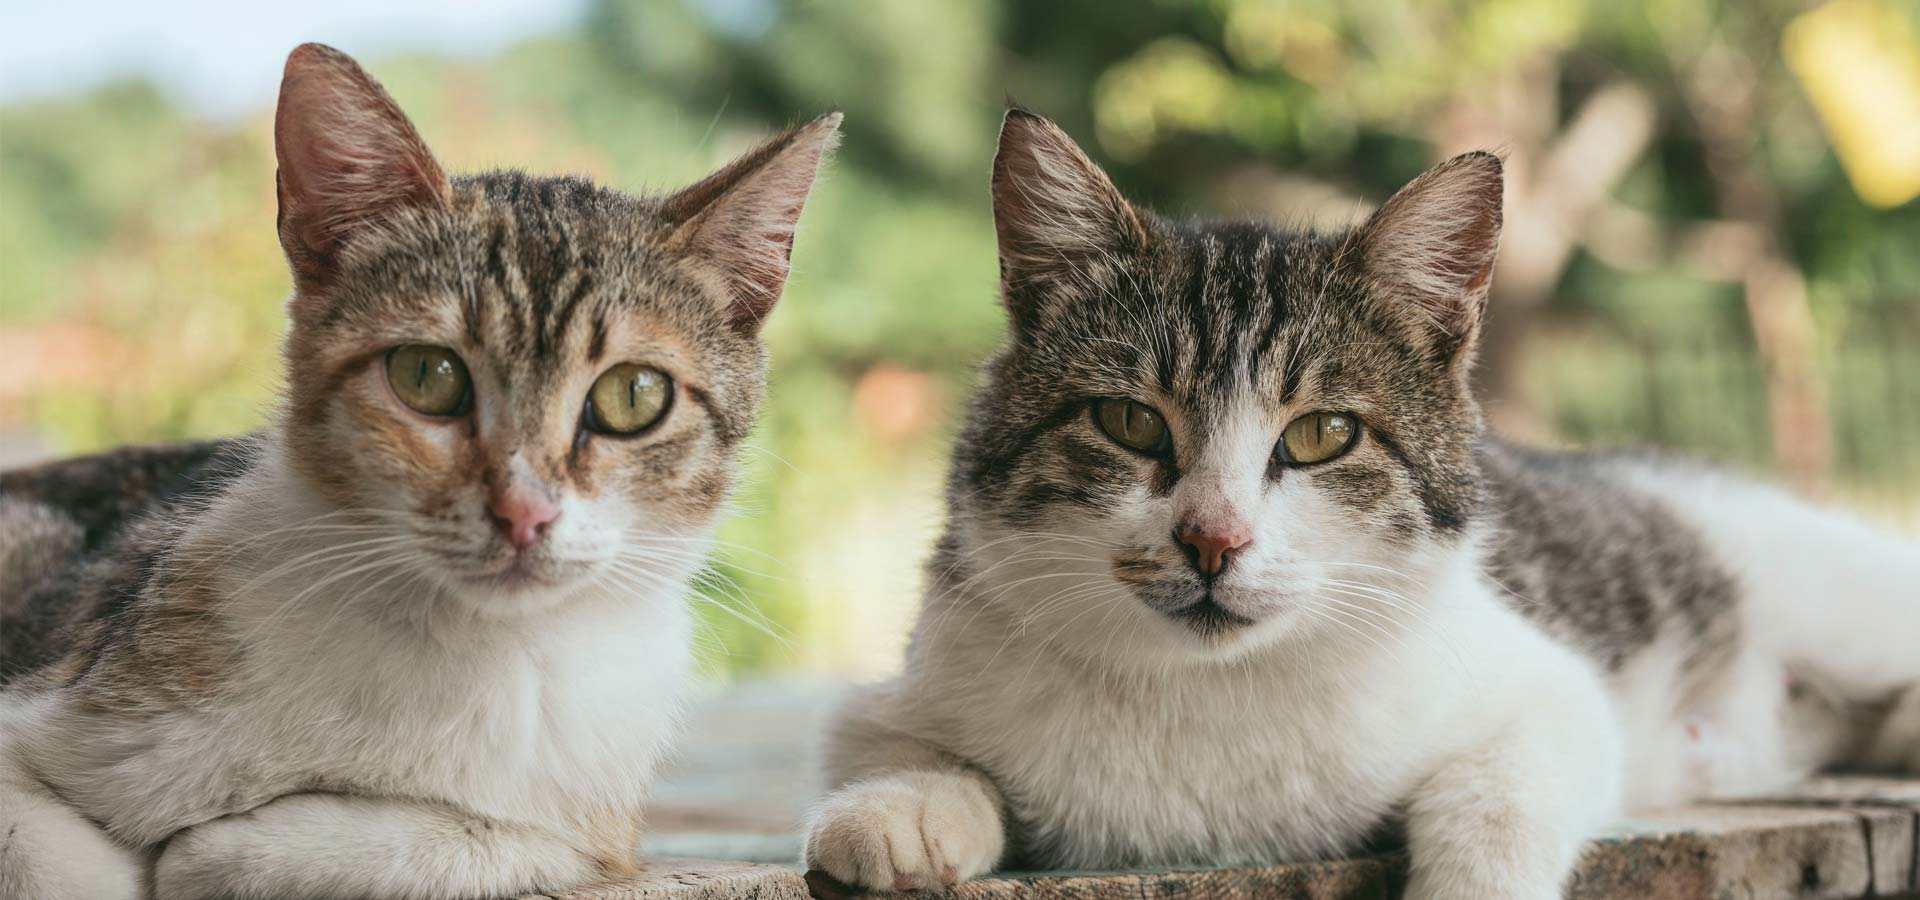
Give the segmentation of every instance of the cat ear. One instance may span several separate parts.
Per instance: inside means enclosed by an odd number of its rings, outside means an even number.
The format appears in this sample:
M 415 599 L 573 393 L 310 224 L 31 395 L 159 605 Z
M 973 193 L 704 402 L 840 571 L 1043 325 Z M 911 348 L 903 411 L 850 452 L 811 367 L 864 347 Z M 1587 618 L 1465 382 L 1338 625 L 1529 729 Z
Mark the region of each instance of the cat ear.
M 724 267 L 732 289 L 732 320 L 743 333 L 755 333 L 780 296 L 789 272 L 792 245 L 798 220 L 824 158 L 836 143 L 842 115 L 835 111 L 789 130 L 663 202 L 662 213 L 675 226 L 668 245 L 703 255 Z
M 357 232 L 403 207 L 444 208 L 452 195 L 449 180 L 413 126 L 389 95 L 352 58 L 330 47 L 310 42 L 294 49 L 286 62 L 273 131 L 278 164 L 279 232 L 297 280 L 324 280 L 334 254 Z
M 1392 306 L 1394 316 L 1411 319 L 1448 357 L 1457 353 L 1476 336 L 1485 306 L 1502 224 L 1502 161 L 1491 153 L 1471 152 L 1438 164 L 1399 190 L 1355 232 L 1341 253 L 1358 251 L 1373 294 Z
M 1030 321 L 1051 286 L 1070 284 L 1084 276 L 1090 264 L 1110 256 L 1128 257 L 1145 249 L 1150 239 L 1146 217 L 1122 196 L 1105 173 L 1054 123 L 1017 107 L 1006 113 L 993 166 L 992 196 L 1004 295 L 1016 323 Z

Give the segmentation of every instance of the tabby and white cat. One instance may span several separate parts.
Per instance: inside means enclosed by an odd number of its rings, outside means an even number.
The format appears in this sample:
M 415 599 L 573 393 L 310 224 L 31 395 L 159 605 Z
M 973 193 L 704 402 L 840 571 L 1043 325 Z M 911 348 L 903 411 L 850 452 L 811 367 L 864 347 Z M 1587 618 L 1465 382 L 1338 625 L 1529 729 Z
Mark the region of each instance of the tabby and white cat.
M 952 464 L 949 514 L 903 674 L 850 699 L 828 738 L 829 794 L 810 821 L 805 862 L 848 884 L 891 890 L 951 883 L 1002 865 L 1047 868 L 1252 864 L 1349 854 L 1397 820 L 1411 851 L 1410 897 L 1535 900 L 1557 895 L 1585 839 L 1622 808 L 1760 790 L 1834 761 L 1916 769 L 1920 761 L 1920 548 L 1712 471 L 1640 456 L 1547 456 L 1487 438 L 1467 385 L 1501 222 L 1501 161 L 1481 152 L 1447 161 L 1405 187 L 1355 230 L 1305 235 L 1249 223 L 1169 223 L 1134 205 L 1050 122 L 1016 110 L 1006 119 L 992 181 L 1010 336 L 986 370 Z M 1855 714 L 1899 702 L 1878 731 L 1853 728 Z
M 294 274 L 285 402 L 267 433 L 226 444 L 64 463 L 0 476 L 0 594 L 6 596 L 6 687 L 0 702 L 0 896 L 14 900 L 158 898 L 472 898 L 551 890 L 631 871 L 646 789 L 676 722 L 675 695 L 689 657 L 688 580 L 701 565 L 764 390 L 765 351 L 757 331 L 783 289 L 796 220 L 839 125 L 836 113 L 793 129 L 679 194 L 635 198 L 574 179 L 501 172 L 449 179 L 391 98 L 345 54 L 305 44 L 288 58 L 276 119 L 281 240 Z M 125 527 L 134 495 L 177 495 Z M 85 563 L 54 572 L 49 562 L 78 552 Z

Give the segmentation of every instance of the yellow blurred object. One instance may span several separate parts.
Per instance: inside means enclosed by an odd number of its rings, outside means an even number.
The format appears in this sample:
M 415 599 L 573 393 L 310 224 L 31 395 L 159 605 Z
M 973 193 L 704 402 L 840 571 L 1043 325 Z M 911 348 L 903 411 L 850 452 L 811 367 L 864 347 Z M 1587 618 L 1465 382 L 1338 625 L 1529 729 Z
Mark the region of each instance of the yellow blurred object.
M 1871 0 L 1835 0 L 1801 15 L 1788 24 L 1782 39 L 1785 58 L 1805 89 L 1856 192 L 1869 204 L 1888 209 L 1920 196 L 1920 39 L 1913 24 L 1890 3 Z

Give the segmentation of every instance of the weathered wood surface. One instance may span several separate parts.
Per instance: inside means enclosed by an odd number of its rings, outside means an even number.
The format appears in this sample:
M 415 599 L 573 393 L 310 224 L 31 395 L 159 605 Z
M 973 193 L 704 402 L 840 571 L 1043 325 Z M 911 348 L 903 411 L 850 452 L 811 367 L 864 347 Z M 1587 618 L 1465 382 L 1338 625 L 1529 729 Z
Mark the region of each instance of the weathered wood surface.
M 1570 896 L 1579 900 L 1724 900 L 1920 898 L 1920 780 L 1850 777 L 1823 778 L 1776 797 L 1645 814 L 1593 842 L 1571 884 Z M 829 684 L 749 684 L 709 698 L 695 708 L 679 760 L 667 773 L 655 796 L 644 874 L 628 881 L 553 895 L 564 900 L 797 900 L 848 896 L 842 887 L 800 871 L 798 825 L 818 792 L 816 739 L 837 689 Z M 1225 870 L 1087 873 L 1006 873 L 967 883 L 941 894 L 958 900 L 1367 900 L 1397 897 L 1405 878 L 1405 858 L 1391 855 L 1345 861 Z

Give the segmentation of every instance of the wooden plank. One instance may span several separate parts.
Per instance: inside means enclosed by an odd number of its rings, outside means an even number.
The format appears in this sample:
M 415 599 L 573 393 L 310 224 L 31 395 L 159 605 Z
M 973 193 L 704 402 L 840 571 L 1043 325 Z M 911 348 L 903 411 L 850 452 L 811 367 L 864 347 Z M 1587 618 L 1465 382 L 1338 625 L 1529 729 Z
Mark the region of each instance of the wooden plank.
M 1920 897 L 1916 875 L 1920 829 L 1920 779 L 1850 776 L 1826 777 L 1754 801 L 1689 807 L 1640 815 L 1591 844 L 1569 886 L 1570 900 L 1799 900 Z M 647 847 L 655 856 L 636 879 L 554 895 L 565 900 L 715 900 L 726 897 L 796 900 L 810 896 L 836 900 L 856 894 L 817 874 L 803 876 L 798 867 L 800 821 L 818 790 L 816 737 L 836 687 L 827 683 L 748 685 L 711 698 L 692 715 L 685 749 L 662 781 Z M 1345 861 L 1200 871 L 999 873 L 936 895 L 965 900 L 1381 900 L 1398 896 L 1406 877 L 1404 856 L 1388 855 Z
M 808 886 L 797 869 L 750 863 L 703 859 L 655 859 L 644 861 L 642 874 L 619 882 L 585 886 L 571 891 L 527 896 L 520 900 L 809 900 Z

